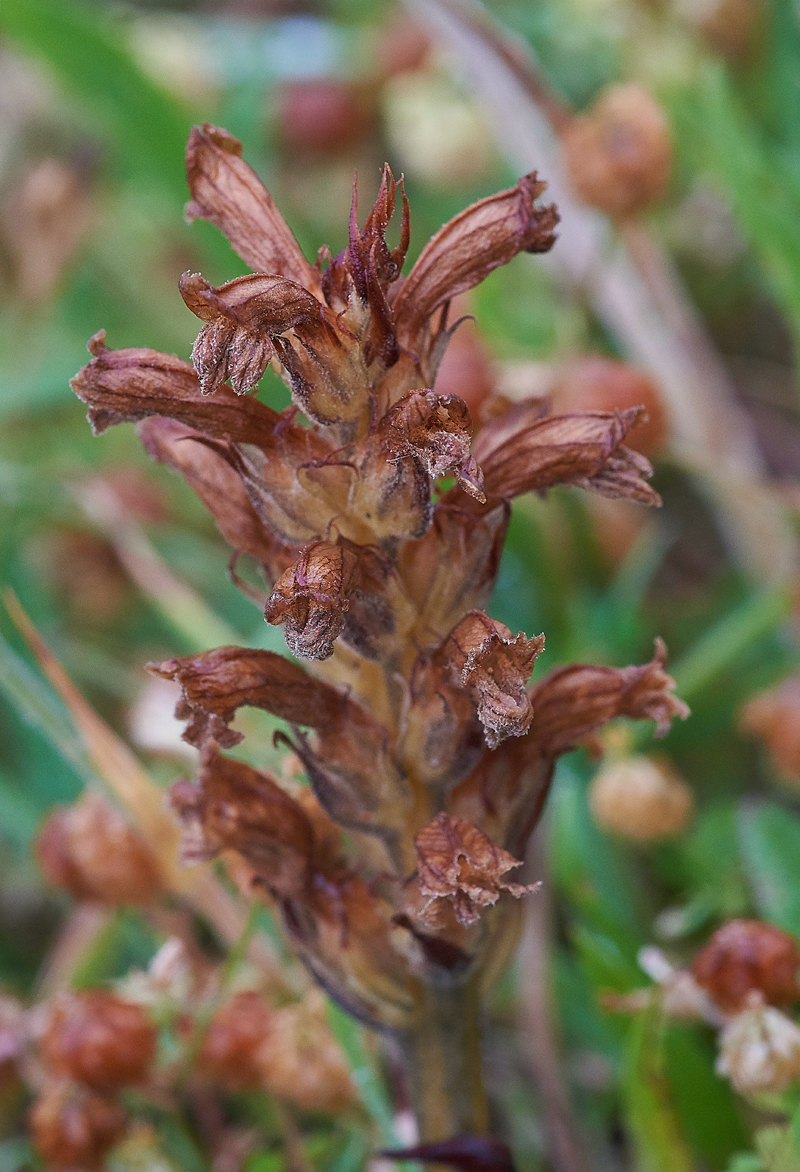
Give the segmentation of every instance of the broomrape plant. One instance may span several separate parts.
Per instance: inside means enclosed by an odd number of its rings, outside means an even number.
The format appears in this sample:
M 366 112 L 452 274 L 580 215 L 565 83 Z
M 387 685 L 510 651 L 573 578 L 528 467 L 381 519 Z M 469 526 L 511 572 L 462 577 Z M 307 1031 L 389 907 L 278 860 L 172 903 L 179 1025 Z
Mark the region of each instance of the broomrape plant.
M 441 1160 L 483 1151 L 487 1167 L 498 1145 L 486 1138 L 489 1120 L 479 1066 L 480 1001 L 512 955 L 526 885 L 512 881 L 545 802 L 557 757 L 616 716 L 654 720 L 659 734 L 688 709 L 673 694 L 660 641 L 649 664 L 620 668 L 568 665 L 527 686 L 545 636 L 516 634 L 484 612 L 494 584 L 513 497 L 559 484 L 658 505 L 648 462 L 623 443 L 642 410 L 553 415 L 539 398 L 524 400 L 494 414 L 476 431 L 465 402 L 435 390 L 437 369 L 458 322 L 448 320 L 451 301 L 522 251 L 545 252 L 555 243 L 556 208 L 536 203 L 546 186 L 534 174 L 461 212 L 430 240 L 405 278 L 401 273 L 411 233 L 407 197 L 386 166 L 375 205 L 359 228 L 354 194 L 347 247 L 334 258 L 325 248 L 311 265 L 231 134 L 206 124 L 192 131 L 187 150 L 190 218 L 206 218 L 222 230 L 251 272 L 215 289 L 197 273 L 182 276 L 181 296 L 202 322 L 190 363 L 149 349 L 108 349 L 101 331 L 89 343 L 93 359 L 72 381 L 96 433 L 133 420 L 151 457 L 178 470 L 206 505 L 229 544 L 259 562 L 270 585 L 265 620 L 283 626 L 287 646 L 302 664 L 269 651 L 228 646 L 149 667 L 181 686 L 185 739 L 202 751 L 197 779 L 173 786 L 171 803 L 184 828 L 183 854 L 190 863 L 237 851 L 256 889 L 266 887 L 278 904 L 292 948 L 332 999 L 361 1022 L 396 1036 L 404 1053 L 421 1138 Z M 314 797 L 300 802 L 272 776 L 223 753 L 243 738 L 230 724 L 240 706 L 259 707 L 288 722 L 286 740 L 303 763 Z M 251 395 L 269 364 L 288 382 L 294 404 L 279 414 Z M 394 213 L 400 216 L 400 243 L 391 250 L 385 234 Z

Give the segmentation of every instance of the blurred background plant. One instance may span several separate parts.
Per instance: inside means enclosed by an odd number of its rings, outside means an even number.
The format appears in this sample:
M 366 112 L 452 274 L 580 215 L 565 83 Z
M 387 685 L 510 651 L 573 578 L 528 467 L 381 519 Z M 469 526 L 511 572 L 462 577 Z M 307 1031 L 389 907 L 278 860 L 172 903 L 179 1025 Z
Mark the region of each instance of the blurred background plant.
M 225 575 L 230 552 L 180 479 L 148 461 L 130 427 L 93 439 L 67 381 L 84 362 L 86 338 L 105 326 L 112 346 L 149 345 L 187 357 L 197 326 L 175 290 L 181 272 L 200 269 L 215 285 L 240 274 L 241 264 L 210 224 L 182 225 L 184 142 L 193 121 L 211 120 L 236 134 L 310 256 L 321 240 L 342 248 L 354 170 L 363 208 L 372 204 L 384 159 L 405 176 L 414 214 L 411 255 L 457 210 L 537 167 L 562 211 L 560 239 L 546 263 L 523 256 L 492 275 L 461 308 L 477 318 L 455 336 L 436 388 L 464 396 L 478 422 L 507 400 L 546 393 L 558 409 L 648 406 L 638 444 L 655 462 L 661 512 L 566 491 L 517 501 L 491 613 L 514 629 L 547 633 L 546 670 L 565 662 L 640 663 L 661 634 L 692 717 L 654 747 L 624 722 L 562 762 L 536 848 L 550 878 L 529 903 L 520 958 L 494 994 L 485 1045 L 496 1125 L 522 1168 L 769 1171 L 800 1167 L 800 1070 L 789 996 L 749 969 L 740 1000 L 726 1001 L 691 960 L 722 923 L 755 919 L 800 937 L 800 652 L 796 616 L 800 449 L 796 349 L 800 340 L 800 14 L 792 0 L 493 0 L 485 10 L 461 1 L 192 0 L 86 5 L 67 0 L 3 0 L 0 15 L 0 575 L 10 606 L 0 614 L 0 1171 L 36 1166 L 129 1169 L 358 1170 L 376 1148 L 412 1139 L 391 1051 L 324 1004 L 279 942 L 269 910 L 246 908 L 234 871 L 175 870 L 175 835 L 158 792 L 191 766 L 167 683 L 146 678 L 142 664 L 228 642 L 282 649 L 282 637 Z M 303 792 L 298 762 L 273 747 L 274 720 L 250 713 L 242 753 Z M 103 1049 L 104 1022 L 118 1040 L 128 1029 L 139 1066 Z M 268 372 L 258 393 L 275 407 L 289 402 L 284 386 Z M 90 1022 L 89 1059 L 61 1044 Z M 27 636 L 17 597 L 58 661 Z M 98 886 L 100 859 L 115 863 Z

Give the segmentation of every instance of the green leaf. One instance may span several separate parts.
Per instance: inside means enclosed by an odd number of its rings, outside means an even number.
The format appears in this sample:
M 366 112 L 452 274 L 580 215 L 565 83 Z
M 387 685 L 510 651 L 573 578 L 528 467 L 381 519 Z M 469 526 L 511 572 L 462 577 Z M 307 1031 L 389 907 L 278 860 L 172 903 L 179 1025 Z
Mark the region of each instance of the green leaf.
M 752 886 L 755 905 L 760 915 L 788 931 L 800 936 L 800 818 L 776 802 L 755 806 L 743 806 L 738 818 L 740 844 L 746 871 Z
M 665 1073 L 659 1026 L 658 1010 L 654 1010 L 638 1015 L 631 1024 L 628 1042 L 627 1066 L 624 1087 L 626 1114 L 637 1157 L 636 1166 L 641 1172 L 694 1172 L 695 1164 L 683 1130 L 669 1080 Z
M 43 61 L 53 71 L 64 88 L 80 102 L 90 119 L 106 132 L 116 152 L 123 173 L 155 179 L 168 185 L 181 199 L 187 194 L 183 172 L 183 150 L 192 119 L 176 101 L 146 76 L 130 54 L 103 7 L 86 5 L 76 0 L 4 0 L 0 8 L 0 30 L 23 50 Z
M 717 1076 L 714 1069 L 715 1051 L 713 1044 L 693 1026 L 670 1024 L 664 1034 L 664 1054 L 665 1070 L 679 1117 L 692 1148 L 714 1169 L 723 1168 L 732 1155 L 747 1144 L 748 1136 L 737 1111 L 736 1101 L 729 1084 Z

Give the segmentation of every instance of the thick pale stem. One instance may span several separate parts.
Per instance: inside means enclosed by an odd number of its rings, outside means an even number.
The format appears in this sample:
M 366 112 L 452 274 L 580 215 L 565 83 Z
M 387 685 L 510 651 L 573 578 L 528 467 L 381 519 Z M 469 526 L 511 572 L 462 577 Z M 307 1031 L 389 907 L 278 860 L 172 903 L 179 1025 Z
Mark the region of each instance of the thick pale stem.
M 415 1028 L 408 1036 L 405 1047 L 413 1100 L 422 1142 L 446 1139 L 463 1133 L 482 1134 L 488 1130 L 488 1111 L 482 1082 L 479 1031 L 479 991 L 474 978 L 466 984 L 442 987 L 421 984 L 419 995 L 419 1012 Z

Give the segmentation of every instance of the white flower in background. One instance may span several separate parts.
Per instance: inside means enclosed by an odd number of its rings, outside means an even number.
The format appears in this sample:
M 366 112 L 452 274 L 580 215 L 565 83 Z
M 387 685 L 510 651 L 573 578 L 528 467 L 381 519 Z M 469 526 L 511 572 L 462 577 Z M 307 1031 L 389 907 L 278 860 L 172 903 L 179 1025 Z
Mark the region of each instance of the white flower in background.
M 730 1080 L 741 1094 L 781 1090 L 800 1075 L 800 1029 L 785 1013 L 765 1004 L 759 993 L 751 994 L 748 1008 L 732 1017 L 719 1035 L 720 1050 L 716 1065 L 717 1072 Z

